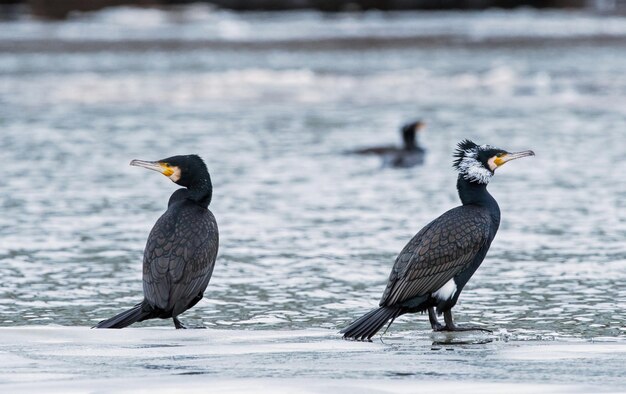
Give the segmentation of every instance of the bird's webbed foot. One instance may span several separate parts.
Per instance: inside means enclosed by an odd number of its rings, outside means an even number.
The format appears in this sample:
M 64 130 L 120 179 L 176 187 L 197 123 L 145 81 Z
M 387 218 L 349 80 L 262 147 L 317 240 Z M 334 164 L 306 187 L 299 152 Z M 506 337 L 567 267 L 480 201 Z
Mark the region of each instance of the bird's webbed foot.
M 173 319 L 176 329 L 205 329 L 208 328 L 204 326 L 188 327 L 182 324 L 178 318 L 173 318 Z
M 176 329 L 186 329 L 186 327 L 181 323 L 177 317 L 173 317 L 173 321 Z
M 494 332 L 491 330 L 476 326 L 463 326 L 451 325 L 453 326 L 443 325 L 439 324 L 439 327 L 435 328 L 433 328 L 434 331 L 439 332 L 450 332 L 473 331 L 481 331 L 491 333 Z
M 444 312 L 445 325 L 438 324 L 438 328 L 433 326 L 433 330 L 439 332 L 450 332 L 473 331 L 481 331 L 491 333 L 494 331 L 488 329 L 477 326 L 458 326 L 454 323 L 451 310 Z M 430 316 L 430 308 L 429 310 L 429 318 Z M 432 326 L 432 319 L 431 324 Z

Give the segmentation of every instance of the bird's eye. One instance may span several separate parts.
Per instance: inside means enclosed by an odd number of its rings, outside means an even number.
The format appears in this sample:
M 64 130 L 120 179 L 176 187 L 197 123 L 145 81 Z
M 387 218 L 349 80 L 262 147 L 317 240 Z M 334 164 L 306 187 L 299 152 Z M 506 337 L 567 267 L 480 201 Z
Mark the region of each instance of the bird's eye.
M 503 153 L 498 153 L 497 152 L 496 157 L 502 157 L 503 155 Z

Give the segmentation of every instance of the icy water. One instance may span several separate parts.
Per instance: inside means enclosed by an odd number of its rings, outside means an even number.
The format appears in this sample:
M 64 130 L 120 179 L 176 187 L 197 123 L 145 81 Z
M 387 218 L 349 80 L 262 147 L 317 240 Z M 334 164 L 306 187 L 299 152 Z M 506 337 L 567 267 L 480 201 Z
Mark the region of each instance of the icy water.
M 3 392 L 186 392 L 352 393 L 449 392 L 480 393 L 590 393 L 623 392 L 623 366 L 626 359 L 626 347 L 619 343 L 560 343 L 552 341 L 515 343 L 499 341 L 460 344 L 459 335 L 454 340 L 456 345 L 449 343 L 451 338 L 441 334 L 389 338 L 384 342 L 364 343 L 338 340 L 327 330 L 188 330 L 184 332 L 160 328 L 95 331 L 86 328 L 4 327 L 0 329 L 0 355 L 3 361 L 0 388 Z M 478 339 L 470 333 L 469 342 Z
M 485 261 L 464 291 L 455 310 L 457 321 L 487 325 L 495 335 L 471 337 L 459 364 L 474 364 L 527 345 L 613 343 L 615 356 L 602 374 L 582 361 L 545 372 L 545 381 L 571 383 L 601 376 L 611 383 L 623 382 L 626 305 L 626 138 L 626 18 L 555 12 L 413 13 L 324 15 L 315 13 L 235 14 L 194 6 L 172 11 L 122 9 L 78 16 L 69 22 L 47 23 L 24 19 L 0 24 L 0 140 L 3 174 L 0 184 L 0 324 L 3 334 L 22 330 L 25 336 L 0 342 L 2 351 L 41 360 L 65 349 L 53 346 L 44 355 L 34 338 L 78 335 L 78 353 L 101 334 L 38 328 L 51 325 L 88 327 L 141 300 L 141 262 L 145 239 L 176 186 L 159 174 L 128 166 L 131 159 L 155 160 L 176 154 L 198 153 L 206 160 L 215 186 L 211 208 L 220 226 L 220 254 L 205 299 L 180 318 L 188 325 L 210 328 L 201 334 L 187 334 L 192 344 L 215 336 L 231 342 L 248 332 L 261 345 L 264 335 L 294 335 L 286 339 L 308 349 L 308 362 L 294 361 L 312 377 L 364 377 L 343 364 L 334 373 L 311 367 L 328 360 L 314 347 L 320 337 L 341 354 L 346 346 L 375 352 L 367 362 L 388 368 L 367 368 L 369 378 L 388 378 L 393 371 L 431 360 L 432 342 L 426 316 L 412 315 L 399 318 L 385 336 L 392 345 L 335 343 L 336 331 L 377 304 L 396 254 L 419 229 L 444 211 L 459 204 L 450 157 L 457 141 L 467 138 L 512 150 L 533 149 L 538 156 L 513 162 L 500 169 L 489 186 L 502 211 L 502 225 Z M 398 127 L 405 121 L 420 117 L 429 124 L 420 141 L 429 150 L 423 166 L 406 170 L 383 169 L 379 160 L 345 155 L 347 149 L 399 142 Z M 513 374 L 520 365 L 508 363 L 498 374 L 497 364 L 451 377 L 493 381 L 529 380 L 532 374 Z M 151 342 L 151 326 L 171 326 L 170 320 L 141 323 L 129 338 Z M 287 377 L 271 359 L 267 367 L 249 370 L 248 378 Z M 446 376 L 436 365 L 405 376 L 436 379 Z M 98 362 L 84 369 L 86 376 L 98 377 Z M 162 347 L 176 339 L 159 329 Z M 242 377 L 218 368 L 216 377 Z M 69 357 L 70 370 L 83 361 Z M 233 364 L 251 362 L 240 356 Z

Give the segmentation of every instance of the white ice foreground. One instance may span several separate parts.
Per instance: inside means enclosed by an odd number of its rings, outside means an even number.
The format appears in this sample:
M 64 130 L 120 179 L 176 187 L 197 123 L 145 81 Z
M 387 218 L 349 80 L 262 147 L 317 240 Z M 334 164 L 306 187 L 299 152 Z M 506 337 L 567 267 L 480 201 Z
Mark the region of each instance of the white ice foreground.
M 408 393 L 412 392 L 517 393 L 623 392 L 626 382 L 626 342 L 507 342 L 481 334 L 390 337 L 383 342 L 364 343 L 344 341 L 334 332 L 326 330 L 275 331 L 213 330 L 176 330 L 168 328 L 130 328 L 122 330 L 93 330 L 83 327 L 22 327 L 0 328 L 0 392 L 170 392 L 174 391 L 201 392 L 342 393 Z

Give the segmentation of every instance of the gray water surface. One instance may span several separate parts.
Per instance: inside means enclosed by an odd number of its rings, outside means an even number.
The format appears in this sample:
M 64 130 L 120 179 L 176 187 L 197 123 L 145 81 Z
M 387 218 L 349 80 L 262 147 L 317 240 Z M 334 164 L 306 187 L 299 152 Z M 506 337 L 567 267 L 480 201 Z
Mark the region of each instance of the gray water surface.
M 17 21 L 0 24 L 0 140 L 3 174 L 0 183 L 0 327 L 41 325 L 90 326 L 142 300 L 141 258 L 147 236 L 176 186 L 159 174 L 127 166 L 131 159 L 155 160 L 177 154 L 198 153 L 206 160 L 215 186 L 211 208 L 220 227 L 220 254 L 204 300 L 180 317 L 188 325 L 214 329 L 265 330 L 327 329 L 330 334 L 377 305 L 396 255 L 416 232 L 441 213 L 459 204 L 450 158 L 456 143 L 465 137 L 511 150 L 534 149 L 536 157 L 509 163 L 495 174 L 489 189 L 501 206 L 502 224 L 486 260 L 465 289 L 455 310 L 457 321 L 484 324 L 495 331 L 494 340 L 624 341 L 626 335 L 626 192 L 625 174 L 626 64 L 626 19 L 558 12 L 351 14 L 330 17 L 315 13 L 235 14 L 195 6 L 179 12 L 124 9 L 84 15 L 68 22 Z M 347 156 L 345 150 L 377 144 L 399 143 L 398 126 L 419 116 L 429 124 L 421 139 L 428 152 L 424 166 L 406 170 L 382 169 L 379 159 Z M 426 316 L 414 315 L 400 317 L 386 334 L 390 339 L 430 332 Z M 149 321 L 137 326 L 171 326 L 171 321 Z M 390 356 L 403 350 L 389 347 Z

